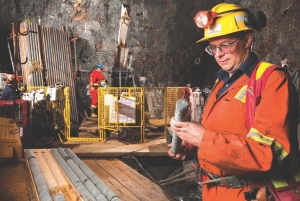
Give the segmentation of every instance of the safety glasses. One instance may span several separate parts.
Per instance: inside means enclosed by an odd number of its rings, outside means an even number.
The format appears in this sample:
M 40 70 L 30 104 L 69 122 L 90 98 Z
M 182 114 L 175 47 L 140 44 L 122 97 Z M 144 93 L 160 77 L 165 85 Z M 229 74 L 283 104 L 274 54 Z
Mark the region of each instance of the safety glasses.
M 222 53 L 230 53 L 231 51 L 231 47 L 241 38 L 239 38 L 234 41 L 230 43 L 222 43 L 219 45 L 210 45 L 205 48 L 205 50 L 208 54 L 212 55 L 212 56 L 216 54 L 218 48 Z

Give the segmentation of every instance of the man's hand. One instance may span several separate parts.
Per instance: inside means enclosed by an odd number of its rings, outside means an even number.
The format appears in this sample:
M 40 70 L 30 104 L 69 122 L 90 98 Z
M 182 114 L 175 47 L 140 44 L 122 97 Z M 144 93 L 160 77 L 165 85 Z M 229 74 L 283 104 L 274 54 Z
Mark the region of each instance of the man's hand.
M 174 117 L 172 117 L 170 121 L 170 125 L 173 132 L 175 134 L 184 141 L 197 147 L 199 147 L 202 140 L 202 137 L 205 131 L 205 129 L 200 123 L 188 122 L 182 122 L 176 121 Z
M 173 158 L 173 159 L 180 160 L 185 160 L 187 156 L 187 154 L 186 150 L 184 146 L 185 142 L 183 142 L 181 148 L 180 153 L 176 154 L 176 156 L 173 152 L 172 154 L 172 150 L 171 146 L 172 148 L 172 143 L 168 144 L 168 148 L 169 146 L 170 148 L 168 152 L 169 156 Z

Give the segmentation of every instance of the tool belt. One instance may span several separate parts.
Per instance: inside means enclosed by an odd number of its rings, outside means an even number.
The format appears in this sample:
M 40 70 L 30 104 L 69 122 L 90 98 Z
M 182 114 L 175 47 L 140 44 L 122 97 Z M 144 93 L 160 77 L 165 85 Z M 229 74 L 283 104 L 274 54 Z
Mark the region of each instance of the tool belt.
M 246 186 L 247 186 L 247 181 L 242 177 L 232 176 L 228 176 L 226 177 L 220 177 L 216 179 L 212 179 L 207 181 L 202 182 L 198 182 L 199 185 L 208 184 L 213 184 L 218 186 L 222 186 L 228 188 L 240 188 Z
M 194 162 L 195 176 L 196 182 L 200 185 L 210 184 L 211 185 L 222 186 L 228 188 L 240 188 L 248 185 L 246 178 L 238 176 L 233 176 L 219 177 L 210 173 L 207 172 L 201 168 L 198 162 L 198 158 L 194 158 Z M 206 177 L 210 179 L 206 181 L 203 181 L 203 178 Z
M 248 182 L 246 178 L 238 176 L 233 176 L 219 177 L 210 173 L 207 172 L 200 167 L 197 157 L 195 157 L 193 163 L 194 161 L 195 176 L 196 182 L 200 185 L 209 185 L 222 186 L 228 188 L 240 188 L 248 185 Z M 244 192 L 244 197 L 246 201 L 275 201 L 274 197 L 272 196 L 266 187 L 254 187 L 248 192 Z M 203 181 L 204 180 L 202 179 L 206 177 L 206 178 L 210 179 L 206 181 Z

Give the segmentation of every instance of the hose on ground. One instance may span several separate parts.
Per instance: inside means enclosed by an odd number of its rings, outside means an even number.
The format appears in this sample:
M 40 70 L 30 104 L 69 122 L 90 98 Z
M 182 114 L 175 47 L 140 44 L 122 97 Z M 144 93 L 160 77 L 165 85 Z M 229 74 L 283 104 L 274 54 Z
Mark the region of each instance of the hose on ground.
M 193 172 L 194 172 L 194 168 L 192 167 L 178 174 L 173 176 L 173 177 L 168 178 L 164 180 L 160 180 L 159 183 L 163 183 L 171 181 L 178 178 L 183 175 Z

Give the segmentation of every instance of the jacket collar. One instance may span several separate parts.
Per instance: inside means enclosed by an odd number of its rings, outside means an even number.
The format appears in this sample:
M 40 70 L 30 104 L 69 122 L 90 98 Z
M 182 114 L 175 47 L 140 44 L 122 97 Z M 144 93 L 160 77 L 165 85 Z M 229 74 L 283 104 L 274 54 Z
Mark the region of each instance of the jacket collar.
M 251 52 L 250 56 L 249 57 L 237 70 L 232 76 L 232 77 L 236 77 L 235 74 L 236 74 L 240 75 L 245 74 L 250 78 L 251 74 L 255 67 L 258 62 L 258 57 L 255 52 Z M 227 82 L 229 79 L 230 78 L 228 72 L 227 72 L 222 69 L 220 69 L 216 74 L 219 81 L 224 80 L 222 81 Z

